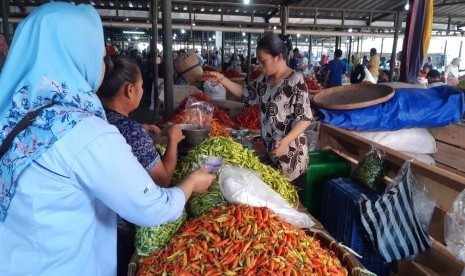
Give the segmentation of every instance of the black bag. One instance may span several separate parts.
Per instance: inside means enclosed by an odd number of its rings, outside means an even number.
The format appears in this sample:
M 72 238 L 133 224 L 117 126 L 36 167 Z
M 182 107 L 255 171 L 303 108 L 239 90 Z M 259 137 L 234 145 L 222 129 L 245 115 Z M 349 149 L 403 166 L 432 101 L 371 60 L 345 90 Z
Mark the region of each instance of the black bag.
M 361 218 L 362 223 L 367 235 L 377 250 L 382 255 L 386 262 L 390 263 L 394 260 L 399 260 L 408 256 L 413 255 L 428 249 L 431 245 L 432 241 L 420 223 L 414 210 L 411 188 L 416 182 L 410 168 L 410 162 L 406 162 L 396 177 L 396 184 L 388 187 L 386 192 L 380 198 L 373 202 L 362 195 L 359 201 Z

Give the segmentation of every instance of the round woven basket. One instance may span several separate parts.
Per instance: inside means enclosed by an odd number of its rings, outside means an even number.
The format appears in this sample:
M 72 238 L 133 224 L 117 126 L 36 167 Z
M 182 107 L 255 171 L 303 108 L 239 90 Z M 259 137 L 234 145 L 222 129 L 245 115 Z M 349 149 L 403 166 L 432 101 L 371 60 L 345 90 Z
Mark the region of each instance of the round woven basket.
M 393 88 L 388 86 L 376 84 L 354 84 L 352 85 L 347 85 L 339 86 L 323 90 L 315 95 L 312 100 L 312 103 L 317 106 L 322 108 L 343 110 L 359 108 L 370 106 L 387 101 L 388 100 L 393 97 L 395 92 Z
M 201 80 L 203 74 L 203 70 L 199 63 L 198 57 L 194 51 L 190 50 L 188 53 L 178 56 L 173 62 L 173 66 L 174 70 L 186 80 L 190 84 Z
M 335 252 L 337 256 L 341 262 L 347 270 L 349 275 L 356 276 L 372 276 L 373 274 L 366 270 L 364 266 L 360 262 L 349 250 L 342 246 L 331 236 L 323 230 L 313 229 L 306 230 L 307 235 L 319 240 L 321 245 Z M 136 275 L 138 268 L 144 257 L 140 256 L 135 253 L 132 258 L 128 266 L 128 276 L 132 276 Z

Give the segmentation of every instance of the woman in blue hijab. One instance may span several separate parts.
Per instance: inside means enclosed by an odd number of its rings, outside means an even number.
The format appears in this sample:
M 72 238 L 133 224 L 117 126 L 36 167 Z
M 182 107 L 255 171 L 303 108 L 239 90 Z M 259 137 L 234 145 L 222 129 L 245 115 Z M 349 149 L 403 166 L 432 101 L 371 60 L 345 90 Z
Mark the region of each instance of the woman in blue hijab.
M 164 189 L 156 185 L 131 152 L 130 148 L 116 128 L 106 122 L 102 106 L 95 93 L 101 82 L 103 74 L 104 41 L 102 24 L 99 15 L 92 6 L 55 2 L 36 8 L 17 28 L 6 62 L 0 76 L 0 144 L 5 145 L 8 136 L 30 111 L 46 106 L 31 123 L 16 135 L 0 160 L 0 275 L 116 275 L 116 237 L 117 213 L 128 221 L 144 226 L 152 226 L 178 219 L 191 192 L 204 192 L 215 178 L 204 170 L 198 170 L 190 175 L 176 187 Z

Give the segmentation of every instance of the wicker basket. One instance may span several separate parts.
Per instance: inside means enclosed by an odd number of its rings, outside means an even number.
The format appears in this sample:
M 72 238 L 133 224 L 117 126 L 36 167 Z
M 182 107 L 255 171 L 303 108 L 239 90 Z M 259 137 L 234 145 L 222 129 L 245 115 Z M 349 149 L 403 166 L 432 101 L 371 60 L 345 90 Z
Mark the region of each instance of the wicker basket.
M 376 84 L 353 84 L 351 85 L 346 85 L 329 88 L 317 93 L 314 97 L 312 101 L 317 107 L 332 109 L 339 109 L 343 110 L 359 108 L 370 106 L 380 103 L 382 103 L 392 98 L 395 92 L 393 88 L 388 86 Z
M 354 255 L 347 249 L 343 247 L 332 237 L 328 233 L 323 230 L 313 229 L 306 230 L 306 234 L 316 239 L 320 240 L 321 245 L 335 252 L 337 256 L 341 262 L 347 270 L 349 275 L 356 276 L 371 276 L 372 274 L 367 271 Z M 140 263 L 143 259 L 143 257 L 136 254 L 134 254 L 128 266 L 128 276 L 135 276 Z
M 203 70 L 199 63 L 198 57 L 194 51 L 190 50 L 188 53 L 178 56 L 173 62 L 173 66 L 175 71 L 184 79 L 190 84 L 197 81 L 201 80 L 203 74 Z

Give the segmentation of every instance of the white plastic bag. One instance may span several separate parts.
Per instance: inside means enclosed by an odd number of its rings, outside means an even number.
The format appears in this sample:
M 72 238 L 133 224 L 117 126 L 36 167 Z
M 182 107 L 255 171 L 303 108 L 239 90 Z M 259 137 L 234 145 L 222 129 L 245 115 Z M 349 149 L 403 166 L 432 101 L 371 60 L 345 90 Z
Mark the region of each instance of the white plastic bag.
M 244 204 L 257 207 L 267 207 L 273 211 L 285 221 L 299 228 L 310 228 L 315 225 L 309 216 L 292 208 L 283 198 L 265 183 L 254 172 L 250 170 L 228 165 L 225 165 L 222 170 L 219 177 L 220 188 L 227 201 L 231 203 Z
M 376 80 L 372 75 L 368 69 L 369 68 L 364 67 L 365 76 L 363 80 L 363 82 L 370 82 L 374 84 L 378 83 L 377 82 Z
M 226 90 L 223 85 L 219 84 L 216 84 L 209 81 L 205 81 L 203 86 L 203 90 L 205 94 L 211 98 L 211 99 L 224 100 L 226 99 Z
M 444 226 L 445 226 L 445 241 L 448 249 L 460 260 L 465 261 L 465 190 L 463 190 L 457 197 L 454 201 L 451 210 L 446 214 Z
M 308 150 L 311 151 L 316 151 L 320 149 L 319 133 L 320 129 L 320 121 L 315 121 L 311 123 L 311 124 L 304 132 L 307 138 L 307 142 Z

